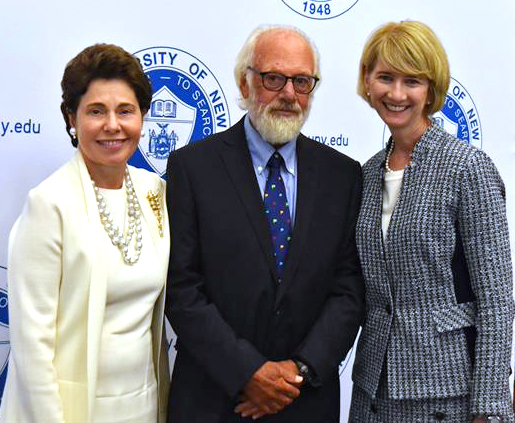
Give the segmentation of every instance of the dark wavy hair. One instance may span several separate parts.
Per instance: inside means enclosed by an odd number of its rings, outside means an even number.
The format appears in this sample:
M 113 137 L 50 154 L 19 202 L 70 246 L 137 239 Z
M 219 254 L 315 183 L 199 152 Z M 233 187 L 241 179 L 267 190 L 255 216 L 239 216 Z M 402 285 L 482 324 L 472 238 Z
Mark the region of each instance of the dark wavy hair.
M 75 114 L 82 97 L 86 92 L 91 82 L 97 79 L 120 79 L 124 81 L 133 89 L 143 116 L 149 110 L 152 97 L 152 90 L 150 82 L 137 58 L 120 47 L 115 45 L 102 43 L 93 45 L 84 49 L 68 63 L 65 69 L 61 83 L 62 95 L 61 111 L 65 120 L 66 130 L 71 139 L 73 147 L 77 147 L 77 139 L 72 137 L 69 131 L 71 127 L 69 120 L 69 114 Z

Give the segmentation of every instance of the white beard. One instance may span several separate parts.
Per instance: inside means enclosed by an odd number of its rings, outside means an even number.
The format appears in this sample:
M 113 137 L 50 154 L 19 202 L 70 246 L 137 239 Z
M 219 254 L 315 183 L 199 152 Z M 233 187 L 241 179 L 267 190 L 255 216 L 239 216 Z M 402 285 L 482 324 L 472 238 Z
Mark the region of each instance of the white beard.
M 298 136 L 303 125 L 307 118 L 311 104 L 309 100 L 308 108 L 304 112 L 297 102 L 291 103 L 279 99 L 270 103 L 265 106 L 261 105 L 256 105 L 256 101 L 252 92 L 249 104 L 249 114 L 252 123 L 263 139 L 273 145 L 282 145 L 294 139 Z M 291 117 L 277 116 L 272 113 L 272 109 L 282 109 L 297 112 L 297 114 Z

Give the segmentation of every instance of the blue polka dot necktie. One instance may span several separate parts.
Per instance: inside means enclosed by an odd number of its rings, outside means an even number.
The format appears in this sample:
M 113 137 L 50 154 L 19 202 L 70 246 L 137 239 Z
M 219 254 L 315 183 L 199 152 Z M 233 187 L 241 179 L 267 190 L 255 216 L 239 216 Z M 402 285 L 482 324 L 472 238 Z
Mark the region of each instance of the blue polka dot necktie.
M 285 186 L 280 174 L 280 168 L 284 161 L 281 155 L 276 151 L 270 158 L 267 165 L 269 169 L 269 172 L 264 194 L 264 204 L 274 247 L 274 254 L 276 261 L 279 279 L 280 283 L 282 277 L 291 238 L 291 219 Z

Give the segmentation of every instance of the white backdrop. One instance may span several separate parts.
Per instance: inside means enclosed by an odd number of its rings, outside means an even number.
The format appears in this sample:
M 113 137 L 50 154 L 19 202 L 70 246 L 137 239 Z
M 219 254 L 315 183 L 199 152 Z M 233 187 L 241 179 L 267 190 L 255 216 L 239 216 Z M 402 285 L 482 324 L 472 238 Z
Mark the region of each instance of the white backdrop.
M 181 143 L 187 142 L 193 131 L 218 131 L 238 120 L 243 113 L 236 104 L 238 93 L 233 78 L 234 59 L 250 30 L 260 23 L 287 23 L 303 29 L 317 44 L 321 54 L 322 83 L 316 93 L 311 115 L 302 132 L 327 143 L 362 162 L 382 147 L 385 126 L 370 107 L 355 94 L 359 58 L 365 39 L 376 26 L 390 20 L 415 19 L 424 21 L 434 29 L 447 50 L 453 79 L 445 112 L 438 114 L 447 129 L 459 134 L 487 152 L 497 165 L 506 183 L 512 246 L 515 232 L 515 180 L 513 172 L 515 153 L 515 109 L 511 101 L 515 96 L 515 85 L 512 73 L 515 63 L 515 2 L 511 0 L 470 1 L 466 0 L 391 0 L 387 2 L 376 0 L 223 0 L 169 1 L 159 2 L 92 0 L 87 2 L 35 1 L 18 0 L 3 3 L 0 28 L 0 181 L 2 203 L 0 210 L 0 363 L 3 367 L 9 352 L 5 289 L 8 233 L 23 204 L 28 191 L 66 161 L 74 152 L 66 135 L 60 111 L 60 81 L 65 64 L 83 48 L 97 42 L 115 43 L 143 58 L 144 53 L 164 52 L 169 56 L 147 56 L 146 71 L 179 72 L 206 96 L 206 104 L 193 107 L 185 87 L 168 87 L 170 92 L 158 95 L 178 99 L 179 110 L 190 117 L 180 126 L 172 119 L 148 119 L 145 126 L 149 131 L 158 128 L 157 123 L 168 123 L 168 130 L 175 126 Z M 351 362 L 342 369 L 342 422 L 346 421 L 351 386 L 350 377 Z M 202 110 L 218 124 L 198 126 L 191 123 L 191 116 L 202 114 Z M 169 58 L 177 54 L 175 63 L 158 63 L 160 57 Z M 163 160 L 155 159 L 152 166 L 159 171 Z

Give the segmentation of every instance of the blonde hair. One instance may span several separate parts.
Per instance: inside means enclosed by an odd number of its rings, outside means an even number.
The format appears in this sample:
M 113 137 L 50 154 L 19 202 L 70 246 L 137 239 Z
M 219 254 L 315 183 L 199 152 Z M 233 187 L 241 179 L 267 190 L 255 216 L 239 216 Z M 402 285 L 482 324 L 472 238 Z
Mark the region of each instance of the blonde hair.
M 315 45 L 305 33 L 296 27 L 288 25 L 260 25 L 251 32 L 237 56 L 234 70 L 234 74 L 236 85 L 240 88 L 242 78 L 247 75 L 248 67 L 253 67 L 255 48 L 258 40 L 261 35 L 269 31 L 282 30 L 290 31 L 298 35 L 307 42 L 313 55 L 315 67 L 315 76 L 320 79 L 320 62 L 318 50 Z M 239 104 L 242 109 L 248 109 L 248 105 L 246 99 L 243 98 L 240 92 Z
M 387 65 L 404 74 L 419 77 L 425 77 L 429 82 L 428 104 L 426 105 L 425 112 L 430 115 L 441 109 L 444 103 L 450 80 L 450 71 L 446 53 L 436 34 L 425 24 L 421 22 L 408 20 L 399 22 L 389 22 L 376 29 L 369 37 L 364 47 L 360 62 L 357 92 L 362 98 L 370 104 L 365 83 L 365 78 L 368 73 L 372 72 L 378 60 L 384 61 Z

